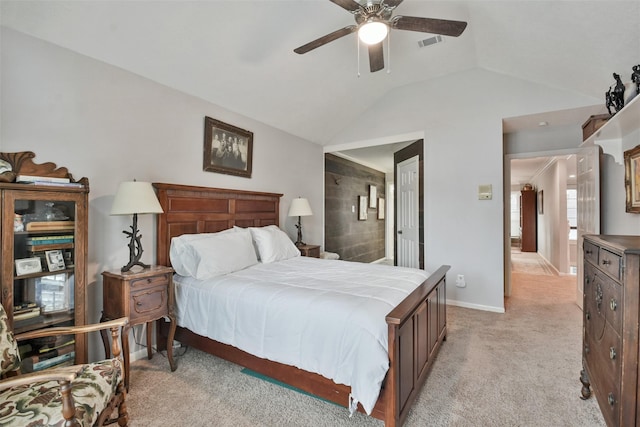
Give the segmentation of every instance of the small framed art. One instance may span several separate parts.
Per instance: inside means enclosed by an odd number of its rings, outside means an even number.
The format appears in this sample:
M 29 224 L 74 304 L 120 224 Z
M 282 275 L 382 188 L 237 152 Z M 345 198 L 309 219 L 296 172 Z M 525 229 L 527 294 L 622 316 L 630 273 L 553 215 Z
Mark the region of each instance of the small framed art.
M 48 269 L 51 272 L 62 270 L 66 269 L 63 255 L 61 250 L 57 249 L 58 250 L 53 250 L 45 251 L 45 253 Z
M 20 259 L 15 260 L 16 276 L 20 276 L 28 274 L 37 273 L 42 271 L 42 267 L 41 263 L 40 258 L 36 257 Z
M 624 152 L 625 172 L 626 213 L 640 213 L 640 144 L 634 148 Z
M 358 196 L 359 205 L 358 212 L 358 220 L 359 220 L 363 221 L 367 219 L 368 201 L 368 197 L 366 196 Z
M 385 219 L 385 199 L 383 198 L 378 198 L 377 217 L 379 219 Z
M 377 198 L 377 189 L 375 185 L 369 185 L 369 208 L 376 208 Z
M 205 117 L 203 164 L 203 171 L 214 172 L 250 178 L 252 171 L 252 163 L 253 133 L 235 126 L 219 121 L 209 117 Z

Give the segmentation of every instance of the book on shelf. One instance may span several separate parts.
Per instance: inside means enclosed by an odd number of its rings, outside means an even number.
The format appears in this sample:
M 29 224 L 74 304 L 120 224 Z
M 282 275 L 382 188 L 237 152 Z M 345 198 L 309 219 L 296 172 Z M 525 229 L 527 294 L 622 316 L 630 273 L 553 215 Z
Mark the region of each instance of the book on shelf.
M 53 249 L 70 249 L 74 247 L 74 242 L 66 242 L 54 243 L 47 242 L 45 243 L 29 244 L 25 245 L 30 252 L 36 252 L 48 250 Z
M 28 354 L 24 354 L 22 357 L 22 368 L 26 371 L 38 370 L 34 367 L 36 367 L 38 363 L 53 359 L 63 355 L 65 355 L 75 351 L 75 345 L 72 343 L 65 346 L 56 349 L 52 349 L 48 351 L 40 353 Z
M 66 335 L 62 336 L 58 336 L 53 346 L 49 347 L 49 346 L 42 347 L 37 351 L 40 353 L 44 353 L 71 345 L 75 344 L 74 335 Z
M 25 301 L 13 306 L 14 307 L 14 313 L 18 312 L 18 311 L 26 309 L 33 308 L 37 307 L 37 304 L 34 302 L 29 301 Z
M 26 239 L 26 244 L 34 244 L 32 243 L 42 244 L 46 243 L 50 241 L 64 240 L 73 241 L 75 235 L 71 234 L 65 234 L 63 235 L 57 235 L 37 236 L 33 236 Z
M 30 325 L 44 322 L 45 318 L 45 316 L 40 313 L 32 317 L 29 317 L 25 319 L 15 319 L 14 317 L 14 329 L 17 328 L 24 327 Z
M 41 313 L 41 308 L 39 307 L 33 307 L 35 308 L 30 308 L 18 311 L 19 312 L 14 312 L 14 313 L 13 317 L 14 321 L 21 321 L 36 317 L 38 317 Z
M 61 177 L 51 177 L 43 176 L 27 175 L 21 174 L 16 176 L 16 182 L 21 183 L 45 182 L 52 183 L 70 183 L 70 179 Z
M 75 221 L 33 221 L 26 224 L 26 231 L 52 231 L 75 230 Z
M 49 186 L 56 187 L 79 188 L 84 188 L 84 184 L 77 182 L 59 182 L 39 181 L 31 181 L 27 182 L 22 182 L 22 184 L 33 185 Z
M 63 363 L 74 360 L 75 356 L 74 346 L 72 345 L 70 351 L 48 357 L 41 357 L 44 355 L 36 355 L 25 357 L 22 362 L 21 368 L 25 373 L 38 371 L 56 366 L 58 366 Z

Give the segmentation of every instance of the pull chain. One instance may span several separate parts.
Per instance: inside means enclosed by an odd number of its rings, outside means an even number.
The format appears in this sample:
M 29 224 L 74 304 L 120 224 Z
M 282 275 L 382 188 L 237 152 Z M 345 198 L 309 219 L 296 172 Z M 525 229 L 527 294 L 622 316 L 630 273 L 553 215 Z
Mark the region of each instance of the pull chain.
M 391 72 L 391 51 L 390 42 L 391 32 L 390 30 L 387 36 L 387 43 L 388 59 L 387 74 L 390 74 Z
M 359 79 L 360 75 L 360 42 L 359 37 L 356 37 L 357 56 L 357 76 Z

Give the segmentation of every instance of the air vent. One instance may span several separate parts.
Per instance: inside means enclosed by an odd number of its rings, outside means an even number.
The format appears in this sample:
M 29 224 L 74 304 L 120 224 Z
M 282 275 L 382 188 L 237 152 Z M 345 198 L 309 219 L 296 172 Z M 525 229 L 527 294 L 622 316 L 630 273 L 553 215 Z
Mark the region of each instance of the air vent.
M 418 42 L 419 47 L 424 47 L 435 44 L 440 43 L 444 41 L 442 36 L 440 35 L 436 35 L 436 36 L 425 39 Z

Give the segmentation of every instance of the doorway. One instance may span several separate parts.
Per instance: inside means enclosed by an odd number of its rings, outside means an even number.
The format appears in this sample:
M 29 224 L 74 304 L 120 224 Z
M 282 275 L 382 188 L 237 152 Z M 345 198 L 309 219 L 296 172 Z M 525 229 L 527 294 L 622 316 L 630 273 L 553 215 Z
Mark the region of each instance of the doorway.
M 510 185 L 505 200 L 508 204 L 505 208 L 507 250 L 505 252 L 505 274 L 505 297 L 510 297 L 514 273 L 536 274 L 539 280 L 563 278 L 573 284 L 573 288 L 577 290 L 577 199 L 576 195 L 577 179 L 577 157 L 575 152 L 568 152 L 507 156 L 504 169 L 509 171 L 508 177 Z M 536 225 L 535 246 L 533 252 L 529 247 L 528 252 L 521 251 L 522 233 L 522 216 L 520 203 L 522 191 L 524 187 L 533 187 L 535 197 L 533 209 Z

